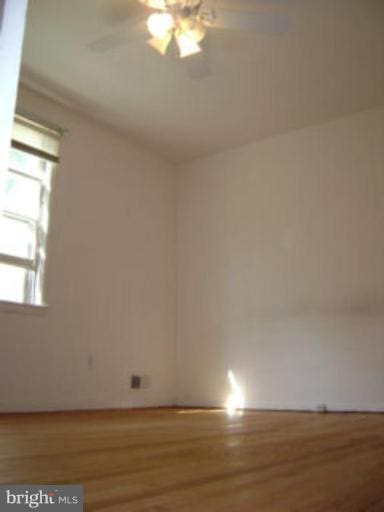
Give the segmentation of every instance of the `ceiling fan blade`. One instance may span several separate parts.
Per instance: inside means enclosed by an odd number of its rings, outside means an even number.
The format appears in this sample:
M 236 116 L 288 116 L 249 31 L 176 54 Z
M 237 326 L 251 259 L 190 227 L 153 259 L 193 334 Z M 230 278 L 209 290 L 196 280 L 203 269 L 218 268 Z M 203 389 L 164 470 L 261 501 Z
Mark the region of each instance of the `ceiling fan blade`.
M 130 23 L 124 23 L 122 27 L 111 32 L 91 42 L 87 46 L 90 51 L 96 53 L 104 53 L 120 46 L 131 42 L 140 38 L 148 35 L 145 26 L 145 22 L 141 19 L 140 21 L 132 24 Z
M 104 36 L 100 38 L 95 40 L 88 44 L 88 49 L 93 52 L 97 53 L 101 53 L 106 52 L 124 44 L 127 40 L 127 33 L 123 30 L 118 30 Z
M 104 4 L 102 4 L 101 9 L 101 13 L 104 19 L 111 25 L 116 24 L 123 22 L 129 18 L 136 18 L 141 15 L 142 16 L 149 12 L 149 8 L 137 0 L 104 0 Z
M 203 0 L 200 8 L 200 12 L 216 11 L 220 9 L 239 12 L 254 13 L 256 8 L 271 9 L 279 9 L 298 1 L 296 0 Z
M 279 34 L 287 31 L 289 25 L 288 18 L 285 14 L 261 12 L 245 12 L 228 9 L 218 8 L 215 12 L 214 18 L 211 23 L 212 28 L 228 29 L 233 30 L 254 31 L 267 34 Z

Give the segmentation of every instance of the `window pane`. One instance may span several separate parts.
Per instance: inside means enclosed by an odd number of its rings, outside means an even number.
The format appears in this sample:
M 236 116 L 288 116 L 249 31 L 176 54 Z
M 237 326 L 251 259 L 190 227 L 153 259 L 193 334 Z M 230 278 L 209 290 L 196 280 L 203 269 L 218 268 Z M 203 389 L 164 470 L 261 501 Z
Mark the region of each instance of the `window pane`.
M 30 154 L 28 149 L 21 149 L 11 148 L 9 154 L 8 169 L 0 175 L 0 300 L 23 303 L 42 304 L 42 298 L 46 243 L 51 185 L 51 177 L 55 164 L 49 160 Z M 52 156 L 57 156 L 60 134 L 56 130 L 48 129 L 41 125 L 23 118 L 16 116 L 12 139 L 44 151 Z
M 9 166 L 10 168 L 37 178 L 42 179 L 46 165 L 46 161 L 33 155 L 26 153 L 16 149 L 12 148 L 10 151 L 10 155 Z
M 34 260 L 36 241 L 35 229 L 28 223 L 12 219 L 3 216 L 0 220 L 0 253 Z
M 1 263 L 0 264 L 0 300 L 3 300 L 13 302 L 24 302 L 24 293 L 28 271 L 25 269 Z
M 40 207 L 40 192 L 41 186 L 39 182 L 26 177 L 24 177 L 8 171 L 6 174 L 5 183 L 5 210 L 14 213 L 31 218 L 35 220 L 39 219 Z

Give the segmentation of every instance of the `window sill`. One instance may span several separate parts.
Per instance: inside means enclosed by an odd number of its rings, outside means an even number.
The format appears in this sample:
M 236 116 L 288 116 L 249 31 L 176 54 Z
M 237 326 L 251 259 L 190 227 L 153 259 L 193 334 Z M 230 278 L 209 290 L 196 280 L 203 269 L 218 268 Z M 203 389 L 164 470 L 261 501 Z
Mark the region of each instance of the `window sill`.
M 44 305 L 39 305 L 23 303 L 11 302 L 0 300 L 0 313 L 13 313 L 26 315 L 43 316 L 47 313 L 48 305 L 42 304 Z

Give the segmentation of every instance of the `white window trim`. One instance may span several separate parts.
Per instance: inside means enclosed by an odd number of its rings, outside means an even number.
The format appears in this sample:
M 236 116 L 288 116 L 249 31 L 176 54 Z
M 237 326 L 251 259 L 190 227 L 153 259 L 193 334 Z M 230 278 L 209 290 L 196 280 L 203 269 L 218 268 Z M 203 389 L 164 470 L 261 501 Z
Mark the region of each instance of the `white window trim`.
M 27 315 L 38 316 L 44 316 L 48 313 L 49 305 L 47 304 L 30 304 L 14 302 L 0 300 L 0 314 L 6 313 Z
M 45 296 L 46 286 L 44 276 L 46 269 L 46 252 L 49 235 L 47 230 L 48 226 L 44 226 L 44 214 L 48 214 L 49 220 L 52 200 L 51 194 L 55 171 L 56 164 L 59 162 L 59 158 L 44 152 L 34 151 L 34 149 L 27 146 L 23 147 L 17 147 L 13 140 L 12 146 L 16 149 L 32 154 L 45 160 L 47 164 L 53 166 L 45 171 L 50 174 L 48 180 L 42 180 L 21 171 L 13 169 L 10 167 L 4 172 L 10 172 L 41 183 L 40 210 L 40 215 L 38 219 L 32 219 L 12 213 L 5 210 L 1 214 L 8 217 L 16 219 L 22 222 L 31 223 L 36 227 L 36 244 L 34 258 L 26 258 L 0 253 L 0 263 L 8 264 L 29 270 L 35 274 L 34 282 L 26 287 L 23 302 L 8 301 L 0 299 L 0 313 L 10 313 L 36 315 L 40 316 L 45 315 L 49 307 L 45 300 Z M 48 130 L 55 132 L 58 138 L 62 136 L 65 131 L 58 128 L 49 126 L 46 122 L 37 122 Z M 32 116 L 22 114 L 18 114 L 34 123 L 35 122 Z M 39 288 L 41 302 L 35 302 L 37 297 L 36 289 Z

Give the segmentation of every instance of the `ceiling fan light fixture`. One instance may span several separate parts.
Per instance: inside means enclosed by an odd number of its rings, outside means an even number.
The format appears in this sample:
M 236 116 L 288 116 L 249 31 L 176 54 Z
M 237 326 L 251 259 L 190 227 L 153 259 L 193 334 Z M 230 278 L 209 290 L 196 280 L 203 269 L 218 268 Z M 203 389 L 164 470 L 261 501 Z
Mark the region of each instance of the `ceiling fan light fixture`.
M 147 26 L 148 30 L 153 37 L 157 39 L 162 39 L 168 34 L 170 34 L 170 32 L 174 26 L 174 21 L 173 17 L 170 13 L 166 12 L 160 13 L 154 13 L 149 16 L 147 20 Z
M 147 41 L 149 45 L 153 48 L 159 53 L 164 56 L 166 54 L 167 50 L 172 38 L 172 34 L 169 32 L 162 38 L 154 38 L 156 37 L 151 38 Z
M 199 43 L 204 39 L 206 34 L 206 30 L 204 26 L 200 25 L 196 25 L 195 27 L 189 30 L 187 30 L 183 32 L 188 38 L 192 39 L 195 43 Z
M 180 58 L 184 58 L 190 56 L 200 53 L 203 50 L 196 40 L 185 32 L 181 32 L 175 36 L 179 49 L 180 54 Z

